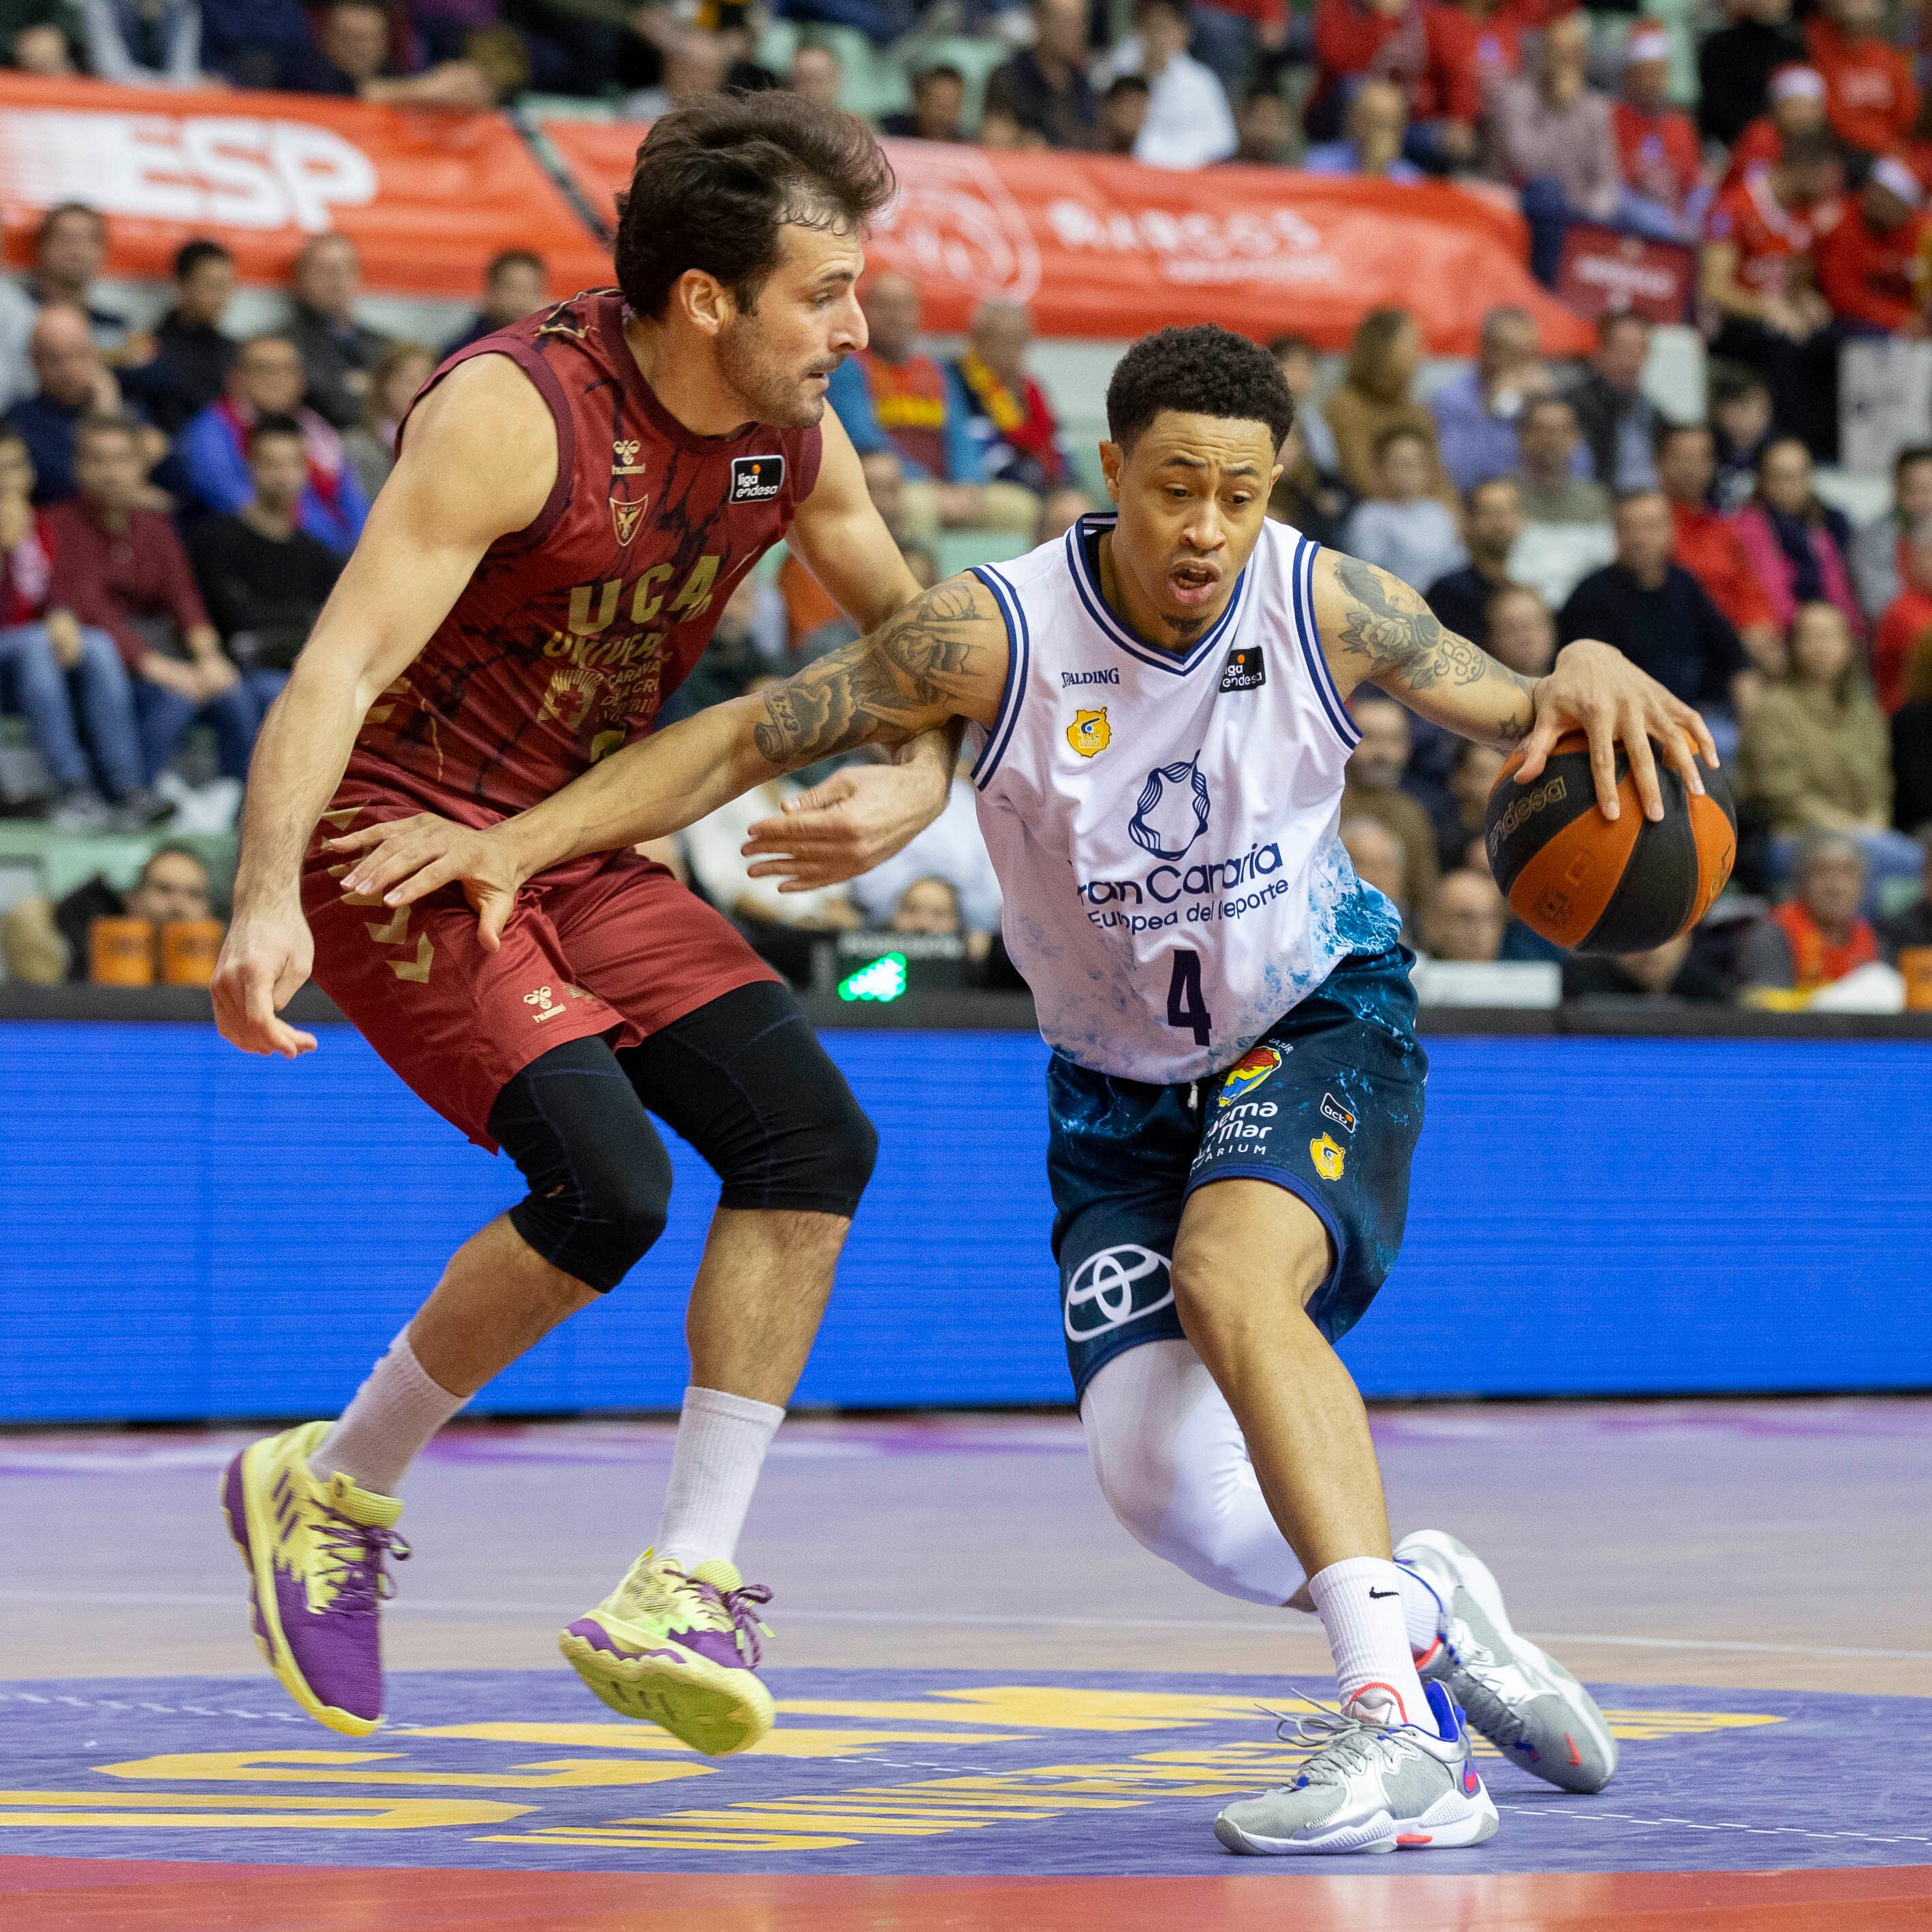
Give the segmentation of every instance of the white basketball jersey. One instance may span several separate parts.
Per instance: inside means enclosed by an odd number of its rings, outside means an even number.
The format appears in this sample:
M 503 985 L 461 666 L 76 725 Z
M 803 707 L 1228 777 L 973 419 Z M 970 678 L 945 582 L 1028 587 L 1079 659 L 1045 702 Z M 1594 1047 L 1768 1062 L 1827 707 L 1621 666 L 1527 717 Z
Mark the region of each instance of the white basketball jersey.
M 1150 646 L 1130 632 L 1102 601 L 1091 547 L 1113 518 L 1088 516 L 1064 537 L 1010 563 L 977 569 L 1005 617 L 1012 661 L 999 712 L 974 768 L 981 826 L 1004 894 L 1004 930 L 1010 956 L 1032 988 L 1042 1035 L 1082 1066 L 1154 1084 L 1195 1080 L 1226 1069 L 1350 952 L 1380 951 L 1396 938 L 1399 920 L 1386 898 L 1360 884 L 1336 833 L 1345 762 L 1358 736 L 1320 652 L 1313 620 L 1312 570 L 1318 545 L 1291 528 L 1269 520 L 1222 616 L 1184 656 Z

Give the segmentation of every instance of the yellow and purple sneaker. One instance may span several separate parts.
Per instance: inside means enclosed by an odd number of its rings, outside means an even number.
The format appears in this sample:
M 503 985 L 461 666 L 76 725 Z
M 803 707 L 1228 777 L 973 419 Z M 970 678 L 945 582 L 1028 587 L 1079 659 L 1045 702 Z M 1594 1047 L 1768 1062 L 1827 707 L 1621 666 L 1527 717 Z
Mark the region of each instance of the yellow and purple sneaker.
M 229 1529 L 249 1573 L 253 1634 L 266 1662 L 298 1705 L 323 1725 L 351 1736 L 368 1736 L 382 1723 L 382 1684 L 379 1639 L 379 1601 L 394 1592 L 384 1558 L 406 1558 L 409 1547 L 392 1531 L 402 1507 L 400 1500 L 361 1489 L 339 1472 L 323 1480 L 312 1472 L 307 1459 L 326 1436 L 330 1424 L 315 1421 L 252 1444 L 229 1464 L 222 1480 L 221 1500 Z
M 560 1634 L 561 1652 L 601 1701 L 623 1716 L 653 1722 L 701 1752 L 718 1756 L 747 1750 L 768 1735 L 774 1720 L 773 1700 L 755 1672 L 760 1658 L 760 1634 L 767 1634 L 756 1612 L 772 1594 L 764 1586 L 746 1586 L 734 1566 L 718 1559 L 698 1564 L 689 1573 L 647 1550 L 613 1594 Z

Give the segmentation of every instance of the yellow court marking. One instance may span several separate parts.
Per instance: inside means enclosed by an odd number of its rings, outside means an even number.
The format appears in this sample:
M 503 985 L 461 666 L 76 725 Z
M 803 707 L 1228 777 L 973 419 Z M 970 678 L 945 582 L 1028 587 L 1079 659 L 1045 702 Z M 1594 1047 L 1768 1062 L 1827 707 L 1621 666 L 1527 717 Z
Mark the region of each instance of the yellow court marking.
M 292 1750 L 171 1754 L 98 1767 L 105 1775 L 123 1778 L 534 1789 L 562 1789 L 635 1786 L 716 1774 L 712 1766 L 588 1758 L 548 1760 L 492 1772 L 361 1768 L 400 1757 L 400 1753 Z
M 1265 1714 L 1253 1695 L 1211 1695 L 1019 1685 L 944 1690 L 920 1700 L 786 1700 L 778 1706 L 781 1715 L 869 1718 L 891 1721 L 915 1719 L 943 1724 L 993 1724 L 1024 1729 L 1122 1732 L 1173 1728 L 1232 1721 L 1256 1722 Z M 1319 1706 L 1286 1690 L 1273 1707 L 1290 1714 L 1313 1713 Z
M 1766 1726 L 1786 1720 L 1776 1714 L 1690 1712 L 1612 1710 L 1603 1713 L 1614 1737 L 1621 1740 L 1638 1741 L 1700 1735 L 1724 1730 Z
M 406 1830 L 498 1824 L 527 1814 L 532 1807 L 491 1801 L 398 1797 L 368 1798 L 126 1792 L 0 1791 L 0 1828 L 178 1828 L 340 1831 Z
M 389 1733 L 399 1738 L 453 1738 L 538 1745 L 572 1746 L 653 1752 L 692 1753 L 692 1748 L 651 1725 L 616 1724 L 508 1721 L 419 1727 Z M 862 1755 L 874 1746 L 897 1744 L 993 1744 L 1025 1741 L 1016 1734 L 980 1732 L 943 1735 L 898 1729 L 815 1729 L 782 1726 L 744 1755 L 816 1760 Z

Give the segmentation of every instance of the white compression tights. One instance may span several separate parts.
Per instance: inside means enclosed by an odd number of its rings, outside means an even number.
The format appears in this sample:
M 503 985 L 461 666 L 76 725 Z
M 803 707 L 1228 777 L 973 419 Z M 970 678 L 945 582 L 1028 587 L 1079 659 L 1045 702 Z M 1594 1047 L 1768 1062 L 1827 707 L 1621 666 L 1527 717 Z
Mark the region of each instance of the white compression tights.
M 1190 1342 L 1168 1339 L 1129 1348 L 1105 1364 L 1088 1386 L 1079 1412 L 1100 1486 L 1118 1520 L 1142 1545 L 1218 1592 L 1258 1603 L 1282 1606 L 1301 1588 L 1304 1575 L 1264 1502 L 1239 1425 L 1210 1373 Z

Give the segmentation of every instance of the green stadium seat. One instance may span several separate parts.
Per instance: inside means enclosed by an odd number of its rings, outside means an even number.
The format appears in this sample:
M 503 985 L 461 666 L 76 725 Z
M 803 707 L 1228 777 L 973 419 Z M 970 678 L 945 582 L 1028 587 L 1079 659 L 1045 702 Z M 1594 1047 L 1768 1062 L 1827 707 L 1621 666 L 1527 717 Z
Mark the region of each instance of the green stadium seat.
M 941 577 L 951 577 L 980 563 L 998 563 L 1024 554 L 1033 547 L 1028 538 L 1012 534 L 964 530 L 940 532 L 935 547 Z

